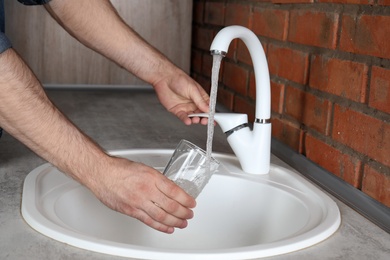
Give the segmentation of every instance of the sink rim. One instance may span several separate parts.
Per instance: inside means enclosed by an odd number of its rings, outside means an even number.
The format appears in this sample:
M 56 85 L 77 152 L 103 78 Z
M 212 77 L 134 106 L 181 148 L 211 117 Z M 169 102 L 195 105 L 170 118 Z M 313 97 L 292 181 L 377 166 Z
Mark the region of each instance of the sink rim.
M 42 215 L 37 208 L 32 206 L 37 202 L 35 196 L 31 190 L 33 187 L 27 185 L 32 182 L 37 183 L 37 179 L 41 174 L 45 174 L 55 167 L 47 163 L 36 168 L 27 175 L 23 189 L 22 210 L 22 214 L 27 223 L 34 229 L 41 233 L 58 241 L 82 248 L 101 253 L 129 257 L 153 259 L 172 259 L 172 253 L 179 259 L 183 257 L 187 259 L 195 259 L 207 257 L 214 259 L 246 259 L 263 257 L 282 254 L 299 250 L 321 242 L 336 232 L 341 222 L 340 212 L 337 205 L 331 198 L 318 188 L 297 173 L 282 166 L 278 166 L 270 165 L 274 168 L 283 168 L 291 175 L 310 188 L 321 192 L 318 195 L 327 206 L 325 220 L 318 225 L 296 236 L 265 244 L 222 249 L 207 249 L 203 250 L 183 249 L 170 249 L 156 248 L 131 244 L 127 244 L 99 239 L 93 239 L 88 235 L 81 234 L 76 231 L 67 229 L 52 222 Z M 118 150 L 109 152 L 115 156 L 123 156 L 131 154 L 149 154 L 154 153 L 171 155 L 174 150 L 168 149 L 129 149 L 127 150 Z M 262 177 L 251 175 L 242 175 L 230 172 L 231 173 L 216 173 L 223 175 L 231 175 L 235 177 L 255 181 L 264 180 L 264 176 Z M 237 160 L 234 155 L 219 153 L 212 153 L 218 159 Z M 82 186 L 75 182 L 74 188 Z M 275 255 L 275 248 L 279 249 Z M 69 240 L 75 241 L 69 244 Z M 35 219 L 38 214 L 39 218 Z

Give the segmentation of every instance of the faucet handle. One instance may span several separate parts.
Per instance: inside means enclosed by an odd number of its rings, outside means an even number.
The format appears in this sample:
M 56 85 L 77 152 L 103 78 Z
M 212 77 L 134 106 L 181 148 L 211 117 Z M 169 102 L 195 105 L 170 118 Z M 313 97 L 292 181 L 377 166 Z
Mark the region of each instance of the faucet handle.
M 249 123 L 248 122 L 248 118 L 247 114 L 237 113 L 215 113 L 214 118 L 215 120 L 221 128 L 223 132 L 227 132 L 241 125 Z M 209 113 L 197 113 L 195 114 L 191 114 L 187 116 L 191 117 L 209 117 Z

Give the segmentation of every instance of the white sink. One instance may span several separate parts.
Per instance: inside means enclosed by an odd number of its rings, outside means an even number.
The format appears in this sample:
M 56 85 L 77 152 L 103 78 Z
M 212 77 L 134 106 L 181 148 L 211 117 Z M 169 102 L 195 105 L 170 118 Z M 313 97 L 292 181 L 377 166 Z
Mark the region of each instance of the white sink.
M 102 253 L 120 256 L 145 259 L 250 259 L 283 254 L 309 247 L 326 239 L 336 231 L 340 224 L 340 214 L 336 203 L 320 190 L 298 174 L 283 167 L 271 164 L 270 175 L 254 176 L 243 173 L 239 167 L 239 163 L 234 156 L 222 154 L 213 154 L 223 165 L 198 197 L 193 219 L 189 221 L 189 226 L 184 230 L 177 229 L 174 234 L 169 235 L 153 230 L 137 220 L 111 210 L 105 206 L 87 189 L 63 174 L 49 164 L 45 164 L 35 169 L 26 177 L 23 190 L 22 215 L 30 226 L 46 236 L 73 246 Z M 139 161 L 162 171 L 174 150 L 124 150 L 111 152 L 112 154 Z

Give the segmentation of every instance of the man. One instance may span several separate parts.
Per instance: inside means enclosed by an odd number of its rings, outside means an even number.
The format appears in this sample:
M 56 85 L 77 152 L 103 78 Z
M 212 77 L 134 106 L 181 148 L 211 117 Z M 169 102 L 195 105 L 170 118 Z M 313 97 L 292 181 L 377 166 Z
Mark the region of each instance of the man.
M 177 228 L 186 228 L 188 219 L 194 217 L 191 208 L 195 207 L 196 201 L 164 176 L 154 169 L 142 164 L 107 155 L 103 150 L 64 116 L 47 97 L 40 83 L 28 67 L 12 48 L 4 33 L 0 31 L 0 127 L 22 142 L 37 154 L 57 167 L 87 187 L 104 203 L 113 209 L 138 219 L 153 228 L 162 232 L 171 233 Z M 208 112 L 208 95 L 198 84 L 155 49 L 146 43 L 129 27 L 124 23 L 108 0 L 18 0 L 27 4 L 43 4 L 56 21 L 60 24 L 74 37 L 88 47 L 100 53 L 153 86 L 161 103 L 187 125 L 200 122 L 199 118 L 188 119 L 188 114 L 195 112 Z M 0 0 L 0 30 L 4 30 L 3 17 L 3 0 Z

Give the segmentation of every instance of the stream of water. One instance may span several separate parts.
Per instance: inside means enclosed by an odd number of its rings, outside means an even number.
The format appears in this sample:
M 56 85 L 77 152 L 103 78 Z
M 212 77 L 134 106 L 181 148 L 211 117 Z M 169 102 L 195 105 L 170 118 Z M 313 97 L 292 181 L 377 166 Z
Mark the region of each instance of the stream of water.
M 214 130 L 214 120 L 215 110 L 217 95 L 218 86 L 219 74 L 220 66 L 223 56 L 219 55 L 213 55 L 212 77 L 211 78 L 211 89 L 210 94 L 209 113 L 207 129 L 207 139 L 206 148 L 207 164 L 207 168 L 210 169 L 210 163 L 212 151 L 212 146 Z
M 197 197 L 203 188 L 207 183 L 212 174 L 211 169 L 211 164 L 212 146 L 214 131 L 214 119 L 216 103 L 218 86 L 219 74 L 220 66 L 223 56 L 217 55 L 213 55 L 213 61 L 212 72 L 211 85 L 210 96 L 209 109 L 209 113 L 207 129 L 206 157 L 206 163 L 205 172 L 196 174 L 203 177 L 197 180 L 191 181 L 183 179 L 179 179 L 174 182 L 183 189 L 190 195 L 195 198 Z

